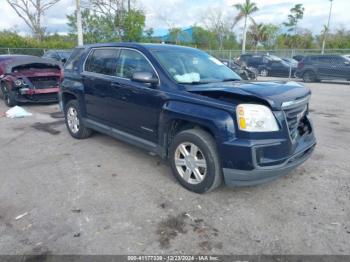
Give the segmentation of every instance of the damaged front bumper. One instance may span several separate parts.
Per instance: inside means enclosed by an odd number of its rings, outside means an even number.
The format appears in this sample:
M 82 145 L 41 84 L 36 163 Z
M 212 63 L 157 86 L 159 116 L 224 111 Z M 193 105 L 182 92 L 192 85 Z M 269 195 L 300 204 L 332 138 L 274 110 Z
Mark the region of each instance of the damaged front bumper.
M 16 101 L 19 102 L 24 102 L 47 103 L 56 102 L 58 101 L 58 97 L 59 87 L 54 87 L 42 89 L 35 89 L 24 87 L 23 88 L 19 88 L 17 93 L 16 96 Z
M 253 169 L 249 170 L 243 170 L 227 168 L 223 168 L 223 172 L 225 184 L 229 186 L 250 186 L 264 183 L 275 179 L 282 176 L 286 175 L 306 161 L 311 155 L 314 149 L 316 144 L 316 140 L 312 139 L 307 145 L 305 145 L 294 152 L 291 156 L 286 159 L 281 163 L 275 165 L 265 166 L 260 166 L 255 163 Z M 254 155 L 256 152 L 254 147 L 252 151 Z

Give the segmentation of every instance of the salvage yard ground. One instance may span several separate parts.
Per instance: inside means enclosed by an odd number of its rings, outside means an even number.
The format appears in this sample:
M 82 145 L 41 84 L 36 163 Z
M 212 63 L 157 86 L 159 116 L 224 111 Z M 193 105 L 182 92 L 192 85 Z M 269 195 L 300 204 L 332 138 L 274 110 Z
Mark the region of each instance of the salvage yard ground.
M 286 177 L 261 186 L 238 188 L 222 187 L 215 191 L 204 195 L 198 195 L 185 190 L 173 178 L 170 169 L 164 161 L 139 149 L 98 133 L 85 140 L 75 140 L 69 135 L 56 105 L 24 105 L 25 109 L 33 113 L 32 117 L 17 119 L 0 118 L 0 254 L 217 254 L 350 254 L 350 85 L 346 83 L 310 83 L 313 94 L 310 107 L 318 142 L 317 148 L 310 160 Z M 0 113 L 7 109 L 1 100 Z

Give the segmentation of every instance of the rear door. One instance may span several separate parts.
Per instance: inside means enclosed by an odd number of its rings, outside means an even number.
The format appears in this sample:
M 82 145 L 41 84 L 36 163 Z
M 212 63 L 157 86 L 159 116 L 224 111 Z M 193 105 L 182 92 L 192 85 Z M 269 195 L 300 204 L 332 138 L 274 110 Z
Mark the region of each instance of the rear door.
M 120 49 L 116 48 L 97 48 L 91 50 L 87 59 L 85 62 L 84 70 L 82 74 L 85 91 L 85 98 L 86 112 L 89 119 L 109 124 L 113 118 L 110 108 L 111 106 L 110 89 L 110 85 L 114 78 L 118 58 Z

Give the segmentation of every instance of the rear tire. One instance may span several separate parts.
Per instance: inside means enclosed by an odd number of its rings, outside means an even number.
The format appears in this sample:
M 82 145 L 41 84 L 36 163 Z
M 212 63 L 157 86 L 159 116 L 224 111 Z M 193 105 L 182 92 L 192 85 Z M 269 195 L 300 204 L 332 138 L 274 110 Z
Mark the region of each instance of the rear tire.
M 76 100 L 71 100 L 66 104 L 64 114 L 65 112 L 65 120 L 67 128 L 72 137 L 76 138 L 77 139 L 84 139 L 88 137 L 92 134 L 92 130 L 84 126 L 82 119 L 78 101 Z
M 304 71 L 303 77 L 303 81 L 307 83 L 317 82 L 315 81 L 317 81 L 317 77 L 315 73 L 312 71 L 306 71 L 305 73 Z
M 211 135 L 202 129 L 190 129 L 178 133 L 174 138 L 169 149 L 170 164 L 175 177 L 182 186 L 191 191 L 197 193 L 203 193 L 208 192 L 220 186 L 222 182 L 222 171 L 215 141 Z

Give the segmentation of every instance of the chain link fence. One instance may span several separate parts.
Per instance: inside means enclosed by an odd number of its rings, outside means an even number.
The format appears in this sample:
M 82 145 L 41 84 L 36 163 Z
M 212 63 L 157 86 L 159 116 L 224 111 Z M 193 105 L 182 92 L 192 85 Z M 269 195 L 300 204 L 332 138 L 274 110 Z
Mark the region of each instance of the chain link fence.
M 320 49 L 279 49 L 277 50 L 264 50 L 248 51 L 242 55 L 240 50 L 203 50 L 222 61 L 235 71 L 249 70 L 261 78 L 268 77 L 298 78 L 308 82 L 316 82 L 322 80 L 331 80 L 350 81 L 350 49 L 325 49 L 322 55 Z M 41 56 L 50 49 L 34 48 L 0 48 L 0 55 L 13 54 L 17 54 Z

